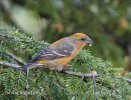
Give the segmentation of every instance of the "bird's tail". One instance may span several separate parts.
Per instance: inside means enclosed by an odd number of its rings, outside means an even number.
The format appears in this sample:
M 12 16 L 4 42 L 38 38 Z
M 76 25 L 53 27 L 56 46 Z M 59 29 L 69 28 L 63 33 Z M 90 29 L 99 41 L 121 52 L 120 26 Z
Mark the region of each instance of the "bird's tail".
M 24 68 L 27 69 L 27 68 L 31 68 L 37 64 L 35 63 L 29 63 L 25 64 Z
M 44 65 L 40 64 L 36 63 L 38 62 L 34 62 L 32 63 L 28 63 L 23 67 L 26 69 L 30 68 L 29 69 L 40 67 Z
M 24 66 L 26 69 L 30 67 L 33 63 L 26 63 L 28 64 L 24 64 L 26 65 Z

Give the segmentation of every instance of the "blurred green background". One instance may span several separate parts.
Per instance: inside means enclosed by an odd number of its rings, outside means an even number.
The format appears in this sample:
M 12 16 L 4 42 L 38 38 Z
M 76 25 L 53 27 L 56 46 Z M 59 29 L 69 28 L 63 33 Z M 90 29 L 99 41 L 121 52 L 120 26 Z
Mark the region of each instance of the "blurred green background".
M 95 56 L 103 59 L 111 61 L 114 67 L 121 67 L 127 70 L 127 71 L 131 71 L 131 0 L 0 0 L 0 27 L 5 28 L 12 28 L 17 29 L 28 35 L 33 37 L 38 40 L 44 40 L 50 43 L 51 43 L 63 37 L 68 36 L 76 32 L 83 32 L 89 35 L 94 41 L 94 45 L 91 47 L 85 47 L 85 49 L 90 49 L 91 53 Z

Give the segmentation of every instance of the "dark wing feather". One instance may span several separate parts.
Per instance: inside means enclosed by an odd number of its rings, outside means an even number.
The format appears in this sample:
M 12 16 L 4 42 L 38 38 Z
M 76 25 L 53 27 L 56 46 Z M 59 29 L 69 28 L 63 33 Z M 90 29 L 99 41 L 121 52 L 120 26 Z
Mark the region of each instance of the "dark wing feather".
M 33 62 L 43 60 L 52 60 L 64 57 L 66 57 L 70 56 L 73 51 L 74 51 L 74 47 L 73 46 L 68 44 L 69 45 L 65 45 L 58 48 L 53 48 L 49 47 L 46 49 L 45 49 L 36 56 L 31 62 Z

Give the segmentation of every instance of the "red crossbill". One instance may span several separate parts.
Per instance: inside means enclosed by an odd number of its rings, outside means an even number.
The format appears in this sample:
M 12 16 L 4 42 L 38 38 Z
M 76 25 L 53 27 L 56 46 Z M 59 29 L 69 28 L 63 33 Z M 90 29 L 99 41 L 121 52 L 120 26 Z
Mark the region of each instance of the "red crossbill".
M 26 65 L 26 67 L 31 68 L 33 66 L 42 65 L 46 68 L 53 70 L 57 70 L 59 71 L 67 69 L 69 65 L 68 64 L 71 60 L 77 56 L 82 48 L 87 44 L 91 45 L 93 43 L 92 39 L 87 36 L 86 34 L 80 33 L 76 33 L 68 37 L 63 38 L 53 43 L 47 48 L 40 52 L 30 63 Z

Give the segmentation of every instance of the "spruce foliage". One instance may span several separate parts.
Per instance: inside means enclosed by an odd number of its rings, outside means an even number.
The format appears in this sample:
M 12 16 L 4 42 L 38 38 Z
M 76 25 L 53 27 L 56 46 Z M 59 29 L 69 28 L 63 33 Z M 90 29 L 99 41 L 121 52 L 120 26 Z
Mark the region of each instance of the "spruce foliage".
M 127 78 L 131 78 L 131 73 L 126 76 L 120 76 L 121 70 L 120 68 L 113 68 L 111 62 L 102 60 L 101 58 L 94 57 L 92 52 L 88 50 L 82 50 L 78 56 L 70 63 L 72 67 L 69 69 L 75 72 L 89 73 L 92 71 L 96 71 L 99 75 L 99 77 L 93 78 L 84 78 L 82 77 L 80 78 L 62 73 L 47 70 L 43 68 L 33 69 L 30 70 L 29 77 L 29 100 L 33 100 L 31 99 L 38 100 L 96 100 L 94 99 L 103 100 L 129 100 L 130 97 L 131 99 L 131 86 Z M 50 44 L 44 41 L 38 41 L 31 37 L 25 34 L 18 31 L 18 30 L 13 31 L 15 30 L 8 31 L 4 29 L 0 29 L 0 61 L 2 61 L 10 63 L 19 64 L 22 66 L 35 56 L 40 51 L 45 48 Z M 6 68 L 6 66 L 0 65 L 0 100 L 5 100 L 9 99 L 10 100 L 21 100 L 25 99 L 25 94 L 26 77 L 25 73 L 19 70 L 11 68 Z M 21 64 L 14 59 L 9 55 L 7 51 L 11 52 L 13 54 L 21 60 L 22 62 Z

